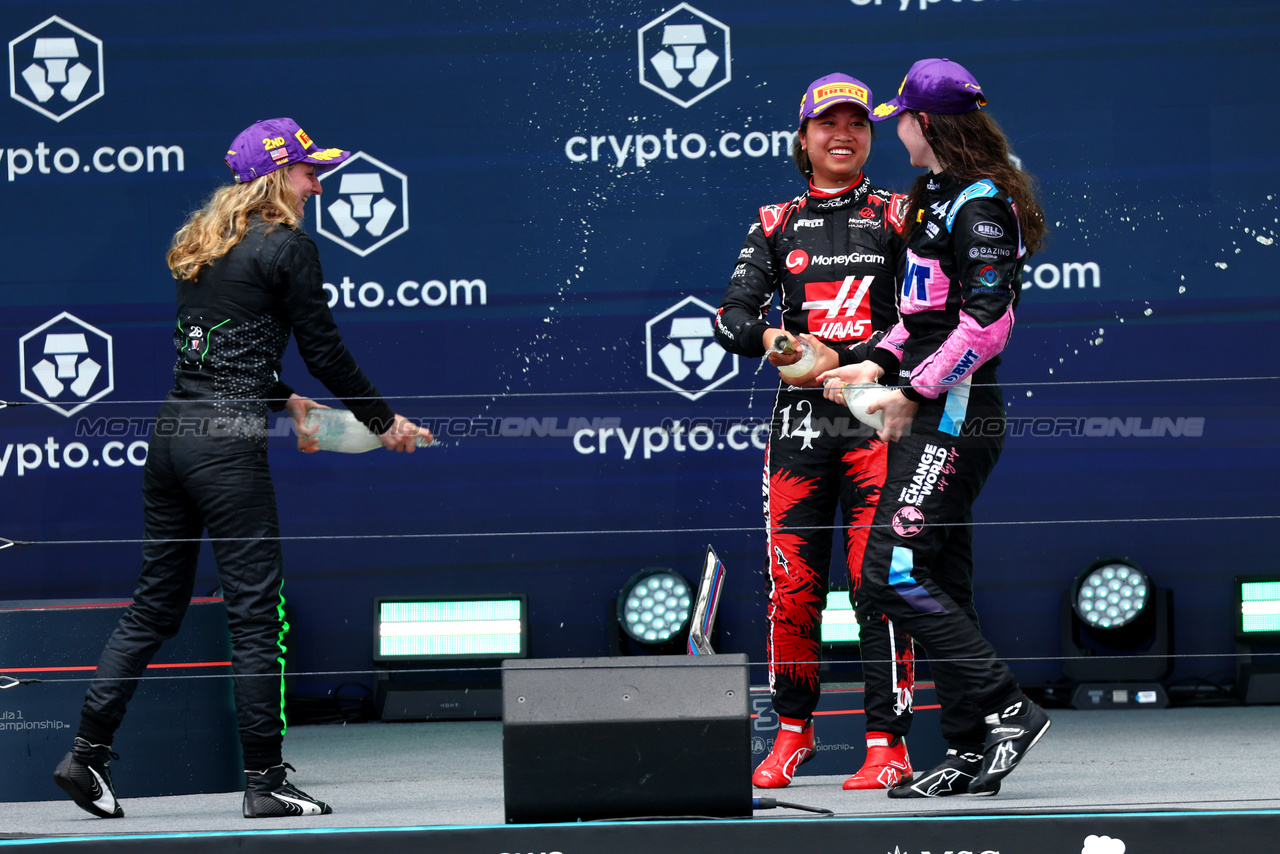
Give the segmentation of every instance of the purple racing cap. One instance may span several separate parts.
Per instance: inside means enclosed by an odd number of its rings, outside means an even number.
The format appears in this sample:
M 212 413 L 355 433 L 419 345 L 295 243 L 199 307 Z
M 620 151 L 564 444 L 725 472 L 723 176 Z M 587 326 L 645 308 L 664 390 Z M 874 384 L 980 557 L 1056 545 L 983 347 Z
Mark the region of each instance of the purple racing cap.
M 799 119 L 801 124 L 808 118 L 816 116 L 835 104 L 842 103 L 852 103 L 870 112 L 872 100 L 871 90 L 866 84 L 844 74 L 834 73 L 815 80 L 808 88 L 800 104 Z
M 233 172 L 237 183 L 249 182 L 282 167 L 301 162 L 316 164 L 316 173 L 328 171 L 351 156 L 351 152 L 334 148 L 321 150 L 292 118 L 277 118 L 257 122 L 236 136 L 227 152 L 225 161 Z
M 959 114 L 969 112 L 987 103 L 980 86 L 971 73 L 958 63 L 945 58 L 929 58 L 914 63 L 899 88 L 897 97 L 876 107 L 871 114 L 872 121 L 882 121 L 897 115 L 904 110 L 914 110 L 942 114 Z

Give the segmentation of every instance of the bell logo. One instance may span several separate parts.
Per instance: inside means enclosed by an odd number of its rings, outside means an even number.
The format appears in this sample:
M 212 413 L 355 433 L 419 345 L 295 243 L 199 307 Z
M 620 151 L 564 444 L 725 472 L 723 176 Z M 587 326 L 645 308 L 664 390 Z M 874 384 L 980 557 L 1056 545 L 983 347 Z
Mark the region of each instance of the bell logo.
M 366 256 L 409 229 L 407 179 L 404 174 L 362 152 L 358 152 L 337 167 L 319 177 L 323 187 L 323 194 L 315 196 L 316 223 L 318 232 L 362 257 Z
M 730 33 L 727 26 L 686 3 L 682 3 L 642 27 L 638 32 L 639 52 L 639 77 L 642 85 L 686 108 L 727 83 L 731 78 Z
M 726 352 L 715 339 L 712 322 L 716 312 L 712 307 L 691 295 L 646 323 L 646 354 L 647 376 L 691 400 L 696 400 L 738 374 L 737 357 Z
M 68 417 L 113 391 L 114 381 L 111 336 L 68 313 L 64 312 L 19 338 L 21 393 Z
M 11 97 L 58 123 L 103 96 L 103 46 L 101 40 L 55 15 L 9 42 L 9 68 Z

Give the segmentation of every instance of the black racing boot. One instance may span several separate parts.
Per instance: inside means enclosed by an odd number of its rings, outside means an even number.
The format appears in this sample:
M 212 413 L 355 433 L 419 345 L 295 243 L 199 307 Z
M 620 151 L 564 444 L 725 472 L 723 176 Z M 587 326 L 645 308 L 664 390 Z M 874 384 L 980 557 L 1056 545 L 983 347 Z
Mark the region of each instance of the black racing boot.
M 108 766 L 111 760 L 120 758 L 108 745 L 95 745 L 80 737 L 76 737 L 72 749 L 57 766 L 54 773 L 55 783 L 67 793 L 79 807 L 97 816 L 107 818 L 123 817 L 124 811 L 116 799 Z
M 297 770 L 285 763 L 260 771 L 245 770 L 247 785 L 243 803 L 243 814 L 245 818 L 302 816 L 331 814 L 332 810 L 329 805 L 301 791 L 288 782 L 286 770 Z

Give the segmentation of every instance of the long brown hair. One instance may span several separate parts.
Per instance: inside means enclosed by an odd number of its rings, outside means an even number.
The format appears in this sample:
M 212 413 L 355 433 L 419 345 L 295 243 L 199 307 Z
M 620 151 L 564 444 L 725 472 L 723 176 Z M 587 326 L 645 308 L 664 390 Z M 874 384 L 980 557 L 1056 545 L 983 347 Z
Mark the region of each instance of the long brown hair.
M 289 181 L 287 168 L 281 168 L 249 182 L 233 184 L 219 188 L 200 209 L 194 212 L 174 237 L 166 259 L 175 279 L 195 280 L 203 268 L 226 253 L 245 237 L 251 217 L 258 216 L 274 227 L 281 224 L 291 228 L 298 226 L 299 219 L 293 208 L 298 198 Z
M 966 113 L 952 114 L 927 113 L 927 125 L 918 111 L 909 111 L 920 126 L 939 164 L 948 176 L 961 182 L 972 182 L 988 178 L 1004 193 L 1013 199 L 1022 234 L 1022 242 L 1030 254 L 1042 248 L 1048 235 L 1043 211 L 1036 198 L 1037 182 L 1034 177 L 1015 166 L 1011 159 L 1007 139 L 996 121 L 983 111 L 976 109 Z M 909 194 L 914 199 L 921 198 L 931 175 L 927 173 L 915 179 Z M 908 216 L 908 228 L 915 223 Z

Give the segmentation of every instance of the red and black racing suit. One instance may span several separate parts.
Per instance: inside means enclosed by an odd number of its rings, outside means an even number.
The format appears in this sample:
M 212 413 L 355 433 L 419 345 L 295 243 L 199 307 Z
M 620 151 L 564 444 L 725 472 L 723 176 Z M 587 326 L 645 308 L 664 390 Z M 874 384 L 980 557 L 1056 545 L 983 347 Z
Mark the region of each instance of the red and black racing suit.
M 996 374 L 999 357 L 1011 334 L 1025 256 L 1015 209 L 990 181 L 961 183 L 941 174 L 931 178 L 921 199 L 913 199 L 907 263 L 898 297 L 900 320 L 869 354 L 885 371 L 883 383 L 898 386 L 907 398 L 920 404 L 907 436 L 889 446 L 887 478 L 868 541 L 863 569 L 863 590 L 867 599 L 924 646 L 930 658 L 943 715 L 943 734 L 951 743 L 981 744 L 987 734 L 980 715 L 1020 697 L 1013 675 L 978 631 L 972 588 L 971 507 L 1001 453 L 1005 429 L 1005 414 Z
M 914 681 L 914 652 L 910 637 L 862 601 L 860 590 L 864 546 L 885 474 L 886 446 L 842 407 L 824 399 L 819 388 L 797 389 L 782 382 L 776 396 L 766 457 L 764 493 L 770 580 L 767 647 L 770 688 L 776 714 L 795 723 L 808 720 L 819 701 L 819 626 L 828 591 L 833 519 L 839 503 L 851 594 L 858 615 L 866 689 L 867 730 L 904 735 L 910 727 Z M 873 334 L 890 328 L 897 319 L 893 296 L 906 249 L 891 220 L 901 200 L 862 177 L 850 188 L 834 195 L 814 188 L 786 203 L 763 207 L 748 234 L 714 324 L 718 341 L 726 350 L 747 357 L 764 356 L 762 337 L 775 292 L 781 297 L 782 328 L 794 335 L 809 333 L 841 352 Z
M 80 734 L 92 742 L 110 744 L 141 674 L 163 641 L 175 635 L 191 599 L 202 532 L 208 529 L 226 606 L 231 637 L 236 705 L 246 769 L 257 770 L 279 764 L 284 727 L 282 683 L 284 647 L 283 565 L 274 489 L 267 458 L 267 410 L 279 410 L 293 391 L 279 379 L 281 360 L 292 331 L 308 370 L 375 432 L 385 432 L 395 417 L 344 345 L 328 306 L 316 244 L 305 231 L 253 221 L 243 240 L 201 272 L 196 281 L 178 281 L 175 386 L 160 409 L 149 445 L 143 488 L 145 533 L 142 567 L 134 599 L 108 641 L 85 699 Z

